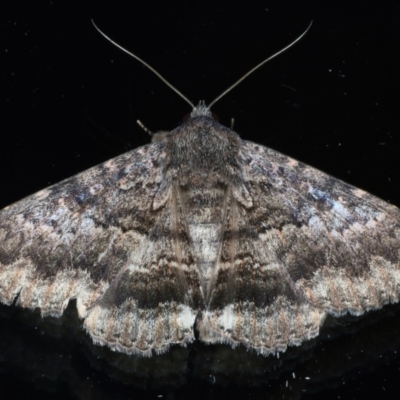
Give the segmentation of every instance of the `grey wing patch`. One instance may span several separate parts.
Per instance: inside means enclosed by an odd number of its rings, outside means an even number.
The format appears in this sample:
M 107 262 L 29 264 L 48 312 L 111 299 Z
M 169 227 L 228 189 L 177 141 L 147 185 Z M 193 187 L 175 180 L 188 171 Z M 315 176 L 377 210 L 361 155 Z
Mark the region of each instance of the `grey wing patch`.
M 165 205 L 168 201 L 167 189 L 162 186 L 165 152 L 163 143 L 155 143 L 125 154 L 42 191 L 8 207 L 0 212 L 0 301 L 10 305 L 17 297 L 17 303 L 26 308 L 40 308 L 42 315 L 60 316 L 71 298 L 76 298 L 79 316 L 87 319 L 85 325 L 90 334 L 100 342 L 108 344 L 108 337 L 121 328 L 111 324 L 115 321 L 105 312 L 99 314 L 99 306 L 107 304 L 108 309 L 120 316 L 136 308 L 146 318 L 138 330 L 146 323 L 148 331 L 155 320 L 154 313 L 145 313 L 128 295 L 135 296 L 135 287 L 131 286 L 124 299 L 123 305 L 119 311 L 109 305 L 110 293 L 116 285 L 115 281 L 121 283 L 133 264 L 133 255 L 151 251 L 148 234 L 165 217 Z M 176 309 L 180 305 L 171 303 L 155 307 L 160 313 L 182 316 Z M 176 281 L 171 280 L 167 282 L 169 292 L 179 291 Z M 134 352 L 135 343 L 131 342 L 127 352 Z M 131 285 L 141 285 L 136 279 L 130 279 Z M 142 268 L 153 268 L 149 260 Z M 119 350 L 124 350 L 124 342 L 121 338 Z M 173 336 L 166 335 L 163 345 Z M 178 335 L 176 341 L 180 341 L 184 337 Z
M 243 156 L 247 163 L 247 175 L 250 179 L 252 197 L 258 199 L 257 210 L 252 216 L 251 222 L 262 240 L 271 244 L 280 261 L 286 268 L 296 287 L 310 303 L 323 309 L 336 316 L 349 312 L 356 315 L 360 315 L 367 310 L 380 308 L 385 304 L 398 301 L 400 294 L 400 211 L 395 207 L 361 190 L 269 149 L 246 142 L 244 149 Z
M 153 349 L 157 354 L 166 351 L 172 343 L 177 343 L 183 345 L 194 340 L 193 327 L 198 309 L 205 308 L 200 286 L 200 280 L 185 223 L 185 217 L 173 190 L 167 203 L 138 251 L 132 254 L 125 267 L 113 281 L 103 296 L 90 312 L 85 321 L 85 326 L 95 342 L 106 345 L 129 354 L 151 355 Z
M 270 243 L 264 243 L 250 224 L 250 216 L 253 211 L 252 207 L 245 208 L 237 201 L 233 193 L 229 198 L 220 259 L 213 283 L 213 288 L 207 309 L 197 321 L 201 339 L 209 343 L 228 343 L 234 347 L 239 344 L 255 349 L 259 354 L 267 355 L 286 350 L 288 345 L 296 345 L 317 335 L 325 315 L 324 311 L 306 301 L 296 288 L 288 275 L 288 271 L 280 262 L 277 255 L 270 247 Z
M 214 290 L 208 309 L 197 322 L 204 341 L 211 342 L 242 343 L 264 354 L 285 350 L 287 345 L 296 345 L 316 335 L 327 314 L 338 316 L 348 312 L 357 315 L 400 299 L 400 210 L 365 192 L 272 150 L 249 142 L 244 142 L 240 153 L 244 181 L 252 200 L 252 206 L 247 209 L 231 198 L 228 221 L 223 240 L 224 247 L 215 280 Z

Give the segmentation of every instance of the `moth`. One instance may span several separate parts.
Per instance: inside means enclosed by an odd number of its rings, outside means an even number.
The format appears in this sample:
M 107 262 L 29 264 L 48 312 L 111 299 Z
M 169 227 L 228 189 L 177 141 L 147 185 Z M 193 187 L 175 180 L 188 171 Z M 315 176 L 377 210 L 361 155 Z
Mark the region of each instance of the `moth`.
M 76 299 L 79 316 L 84 319 L 84 327 L 94 342 L 124 353 L 147 356 L 164 352 L 173 344 L 185 345 L 194 340 L 197 330 L 199 339 L 207 343 L 226 343 L 234 347 L 241 344 L 264 355 L 275 354 L 318 335 L 319 329 L 327 315 L 360 314 L 400 300 L 400 213 L 399 209 L 369 194 L 266 147 L 241 139 L 235 132 L 213 120 L 210 108 L 225 92 L 207 107 L 203 102 L 195 106 L 183 96 L 193 108 L 190 119 L 172 131 L 154 135 L 152 143 L 112 159 L 17 202 L 0 212 L 0 302 L 33 309 L 40 308 L 42 316 L 60 316 L 71 299 Z M 157 74 L 153 69 L 133 54 L 128 52 Z M 256 66 L 253 71 L 278 53 Z

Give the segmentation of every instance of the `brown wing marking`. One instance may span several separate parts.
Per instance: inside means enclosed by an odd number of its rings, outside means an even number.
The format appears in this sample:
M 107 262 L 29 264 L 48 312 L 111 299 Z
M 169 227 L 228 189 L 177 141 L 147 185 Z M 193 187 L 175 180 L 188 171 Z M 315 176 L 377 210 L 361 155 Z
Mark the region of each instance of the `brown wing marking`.
M 249 214 L 249 222 L 262 242 L 262 246 L 275 256 L 280 264 L 287 270 L 297 289 L 310 303 L 336 316 L 349 312 L 353 314 L 359 315 L 370 309 L 380 308 L 385 304 L 398 301 L 400 294 L 400 213 L 399 209 L 361 190 L 267 148 L 244 141 L 242 155 L 249 187 L 255 206 L 253 212 Z
M 241 343 L 265 355 L 285 350 L 288 345 L 296 345 L 317 335 L 321 324 L 325 317 L 325 312 L 309 304 L 299 292 L 285 269 L 274 253 L 270 253 L 251 226 L 248 215 L 253 211 L 251 207 L 245 207 L 230 196 L 222 244 L 222 249 L 210 302 L 207 309 L 196 322 L 202 340 L 209 343 L 227 343 L 235 346 Z
M 204 302 L 200 287 L 200 280 L 193 256 L 184 216 L 179 200 L 174 189 L 170 197 L 158 219 L 150 231 L 139 252 L 132 255 L 124 270 L 117 276 L 103 296 L 90 311 L 85 321 L 85 327 L 95 342 L 129 354 L 151 355 L 153 350 L 158 354 L 167 350 L 171 344 L 185 344 L 194 340 L 193 326 L 198 310 L 204 309 Z

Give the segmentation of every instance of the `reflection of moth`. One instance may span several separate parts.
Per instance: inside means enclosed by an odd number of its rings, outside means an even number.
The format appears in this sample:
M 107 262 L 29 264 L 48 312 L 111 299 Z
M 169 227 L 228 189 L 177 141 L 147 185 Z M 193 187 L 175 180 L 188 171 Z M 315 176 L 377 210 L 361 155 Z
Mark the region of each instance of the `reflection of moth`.
M 190 119 L 174 130 L 159 137 L 153 143 L 122 155 L 20 201 L 0 212 L 0 301 L 10 305 L 15 299 L 23 307 L 40 308 L 43 315 L 61 315 L 71 298 L 76 298 L 79 315 L 85 319 L 84 326 L 95 342 L 129 354 L 149 355 L 165 351 L 173 343 L 184 344 L 194 339 L 194 328 L 198 330 L 200 339 L 209 343 L 243 344 L 263 354 L 276 353 L 317 335 L 326 314 L 341 315 L 348 312 L 358 315 L 400 299 L 400 210 L 377 198 L 263 146 L 241 140 L 237 134 L 214 120 L 208 108 L 201 104 L 194 108 Z

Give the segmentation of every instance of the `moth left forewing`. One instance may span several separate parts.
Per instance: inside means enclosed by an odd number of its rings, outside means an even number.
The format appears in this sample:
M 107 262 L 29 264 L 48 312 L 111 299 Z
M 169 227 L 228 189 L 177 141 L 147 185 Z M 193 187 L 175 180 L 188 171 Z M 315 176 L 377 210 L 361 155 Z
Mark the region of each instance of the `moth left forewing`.
M 244 142 L 242 154 L 251 195 L 255 204 L 254 212 L 249 213 L 249 222 L 269 252 L 275 255 L 300 293 L 312 304 L 334 315 L 341 315 L 348 312 L 358 315 L 370 309 L 377 309 L 390 302 L 398 302 L 400 294 L 400 213 L 399 209 L 363 191 L 272 150 L 249 142 Z
M 60 316 L 70 300 L 76 297 L 79 315 L 84 321 L 84 326 L 95 342 L 125 353 L 149 356 L 154 352 L 163 353 L 172 343 L 186 344 L 194 339 L 193 326 L 197 311 L 204 307 L 198 274 L 190 247 L 181 203 L 165 174 L 166 143 L 158 142 L 130 152 L 64 181 L 12 205 L 0 212 L 0 301 L 10 305 L 18 295 L 18 304 L 31 309 L 40 308 L 42 315 Z
M 183 345 L 194 340 L 193 326 L 198 310 L 204 308 L 203 296 L 200 290 L 200 281 L 184 223 L 184 216 L 178 202 L 175 191 L 171 190 L 170 195 L 154 225 L 152 226 L 137 252 L 132 254 L 124 269 L 113 281 L 103 296 L 88 313 L 84 326 L 95 342 L 125 353 L 149 356 L 154 352 L 163 353 L 173 344 Z
M 162 171 L 154 166 L 164 158 L 162 146 L 154 144 L 132 151 L 57 184 L 10 206 L 0 212 L 0 301 L 9 305 L 18 297 L 17 303 L 30 309 L 40 308 L 42 315 L 60 316 L 71 298 L 76 298 L 80 317 L 85 317 L 87 310 L 100 298 L 114 278 L 125 265 L 131 253 L 139 248 L 149 227 L 143 224 L 144 219 L 151 226 L 159 213 L 153 210 L 152 203 L 162 178 Z

